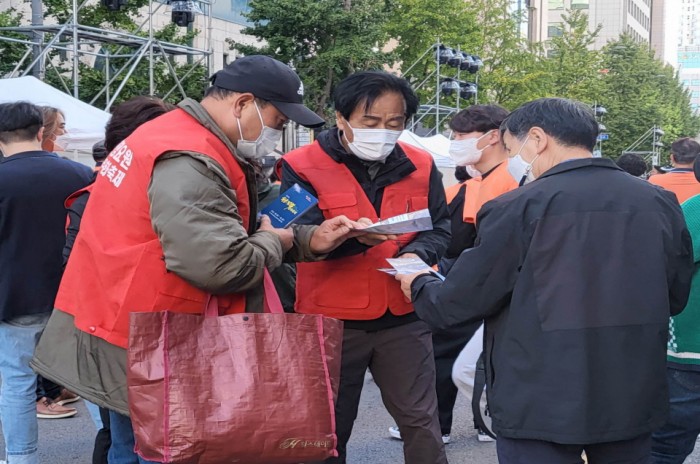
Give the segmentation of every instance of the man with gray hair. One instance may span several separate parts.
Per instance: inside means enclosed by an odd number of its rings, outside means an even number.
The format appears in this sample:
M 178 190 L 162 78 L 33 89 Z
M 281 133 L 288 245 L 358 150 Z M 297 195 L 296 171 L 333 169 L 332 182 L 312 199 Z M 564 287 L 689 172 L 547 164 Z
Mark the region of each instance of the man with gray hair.
M 646 463 L 651 451 L 651 433 L 663 425 L 667 417 L 666 352 L 669 316 L 680 313 L 687 301 L 693 264 L 691 240 L 680 208 L 674 196 L 624 173 L 612 160 L 591 157 L 599 128 L 591 111 L 580 103 L 555 97 L 532 101 L 512 113 L 501 126 L 512 176 L 524 185 L 484 205 L 478 214 L 476 247 L 461 254 L 444 281 L 429 273 L 398 276 L 405 294 L 412 299 L 417 315 L 430 325 L 439 329 L 485 318 L 485 360 L 489 406 L 497 439 L 499 462 L 507 464 L 564 464 L 580 462 L 584 450 L 590 463 Z

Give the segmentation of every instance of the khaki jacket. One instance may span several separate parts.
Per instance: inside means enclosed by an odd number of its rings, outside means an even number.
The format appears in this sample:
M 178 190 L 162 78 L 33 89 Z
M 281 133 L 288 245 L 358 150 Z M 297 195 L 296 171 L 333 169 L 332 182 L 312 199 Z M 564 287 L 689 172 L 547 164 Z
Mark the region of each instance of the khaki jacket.
M 279 236 L 270 232 L 254 232 L 250 234 L 243 228 L 236 204 L 236 195 L 222 167 L 214 160 L 202 154 L 174 150 L 162 156 L 155 166 L 148 192 L 152 225 L 159 237 L 164 251 L 166 268 L 197 287 L 214 294 L 245 292 L 247 296 L 247 312 L 263 312 L 262 280 L 265 267 L 272 271 L 284 261 L 313 261 L 323 258 L 310 252 L 310 240 L 316 226 L 294 226 L 294 246 L 285 257 Z M 72 316 L 55 310 L 35 353 L 32 366 L 40 375 L 53 380 L 94 403 L 123 414 L 128 414 L 126 379 L 126 351 L 75 328 Z M 257 210 L 257 191 L 253 165 L 235 153 L 235 148 L 201 105 L 188 98 L 179 105 L 225 143 L 246 173 L 252 216 Z M 193 206 L 207 204 L 206 209 Z

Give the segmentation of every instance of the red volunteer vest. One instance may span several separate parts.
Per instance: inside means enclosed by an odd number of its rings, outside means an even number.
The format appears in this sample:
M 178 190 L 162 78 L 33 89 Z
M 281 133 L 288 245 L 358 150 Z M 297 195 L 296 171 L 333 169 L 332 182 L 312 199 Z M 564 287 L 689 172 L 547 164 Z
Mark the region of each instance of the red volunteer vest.
M 517 188 L 518 184 L 510 174 L 507 168 L 508 164 L 506 161 L 497 166 L 486 178 L 479 177 L 467 180 L 466 183 L 465 200 L 463 214 L 463 222 L 476 223 L 476 218 L 479 211 L 484 204 L 496 198 L 501 195 Z
M 345 320 L 372 320 L 381 317 L 389 309 L 394 315 L 404 315 L 413 311 L 412 305 L 407 302 L 398 284 L 393 277 L 377 270 L 389 266 L 385 259 L 395 257 L 401 248 L 414 239 L 417 234 L 405 234 L 395 241 L 388 241 L 361 254 L 344 258 L 312 263 L 297 263 L 296 311 L 305 314 L 319 314 Z M 349 169 L 344 164 L 334 161 L 316 142 L 286 154 L 283 158 L 300 177 L 311 184 L 318 195 L 319 205 L 326 219 L 344 215 L 353 221 L 365 216 L 375 222 L 379 219 L 374 207 Z M 432 164 L 432 158 L 426 152 L 408 145 L 400 144 L 405 153 L 418 169 L 400 181 L 385 188 L 381 208 L 381 217 L 386 218 L 427 208 Z
M 238 208 L 244 227 L 248 230 L 250 213 L 249 198 L 244 172 L 222 141 L 182 109 L 177 109 L 145 124 L 115 148 L 103 164 L 99 175 L 91 190 L 91 195 L 81 222 L 81 227 L 65 270 L 56 301 L 56 308 L 74 316 L 76 328 L 122 347 L 127 348 L 129 312 L 152 312 L 166 310 L 184 313 L 198 313 L 203 311 L 207 294 L 166 269 L 163 249 L 151 224 L 150 209 L 147 192 L 154 166 L 158 158 L 166 152 L 175 150 L 196 152 L 211 157 L 223 167 L 237 196 Z M 233 294 L 219 297 L 220 306 L 229 314 L 244 312 L 246 303 L 244 294 Z

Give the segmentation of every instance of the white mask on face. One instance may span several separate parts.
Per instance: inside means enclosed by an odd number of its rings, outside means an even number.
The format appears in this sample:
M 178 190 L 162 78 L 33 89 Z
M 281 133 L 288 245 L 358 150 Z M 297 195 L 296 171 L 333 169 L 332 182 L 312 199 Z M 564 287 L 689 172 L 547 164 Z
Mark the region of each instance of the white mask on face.
M 529 134 L 514 157 L 509 158 L 508 163 L 508 170 L 512 177 L 521 185 L 527 184 L 535 180 L 534 174 L 532 172 L 532 168 L 534 163 L 540 155 L 538 154 L 531 163 L 528 163 L 522 158 L 521 153 L 525 145 L 529 139 Z
M 482 175 L 482 173 L 472 165 L 468 164 L 465 167 L 467 172 L 471 178 L 475 178 L 483 176 Z
M 237 152 L 245 158 L 254 159 L 258 159 L 268 155 L 276 149 L 278 143 L 281 139 L 283 131 L 271 128 L 265 125 L 260 111 L 256 102 L 254 102 L 256 110 L 260 119 L 262 126 L 261 132 L 257 139 L 253 141 L 244 140 L 240 122 L 240 119 L 237 118 L 238 130 L 241 137 L 236 146 Z
M 477 138 L 471 138 L 451 141 L 449 151 L 450 156 L 458 166 L 467 166 L 477 164 L 481 159 L 484 149 L 478 149 L 477 146 L 480 140 L 491 133 L 490 131 Z
M 57 136 L 54 141 L 54 151 L 65 151 L 68 147 L 68 139 L 67 135 L 60 135 L 62 136 Z
M 401 135 L 402 131 L 397 131 L 385 129 L 355 129 L 350 126 L 349 122 L 346 122 L 347 126 L 352 129 L 353 137 L 353 142 L 350 142 L 344 134 L 345 139 L 352 153 L 362 160 L 374 162 L 379 161 L 384 161 L 390 154 L 393 150 Z

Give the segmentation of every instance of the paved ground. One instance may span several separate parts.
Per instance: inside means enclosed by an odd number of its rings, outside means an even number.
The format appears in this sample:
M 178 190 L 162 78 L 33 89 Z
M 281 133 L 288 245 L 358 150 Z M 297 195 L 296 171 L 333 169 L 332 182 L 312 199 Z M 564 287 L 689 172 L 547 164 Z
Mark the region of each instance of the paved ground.
M 349 448 L 348 463 L 353 464 L 403 464 L 401 442 L 388 438 L 387 429 L 393 423 L 381 403 L 378 390 L 372 381 L 368 379 L 354 433 Z M 40 421 L 40 434 L 41 464 L 89 464 L 95 430 L 89 415 L 81 402 L 77 404 L 80 411 L 79 415 L 71 419 L 51 421 L 45 420 Z M 447 447 L 448 456 L 451 464 L 496 464 L 494 444 L 478 443 L 470 427 L 471 415 L 467 408 L 466 401 L 460 399 L 456 409 L 456 419 L 453 434 L 453 443 Z M 696 451 L 685 464 L 700 464 L 700 451 Z M 0 450 L 5 448 L 0 436 Z

